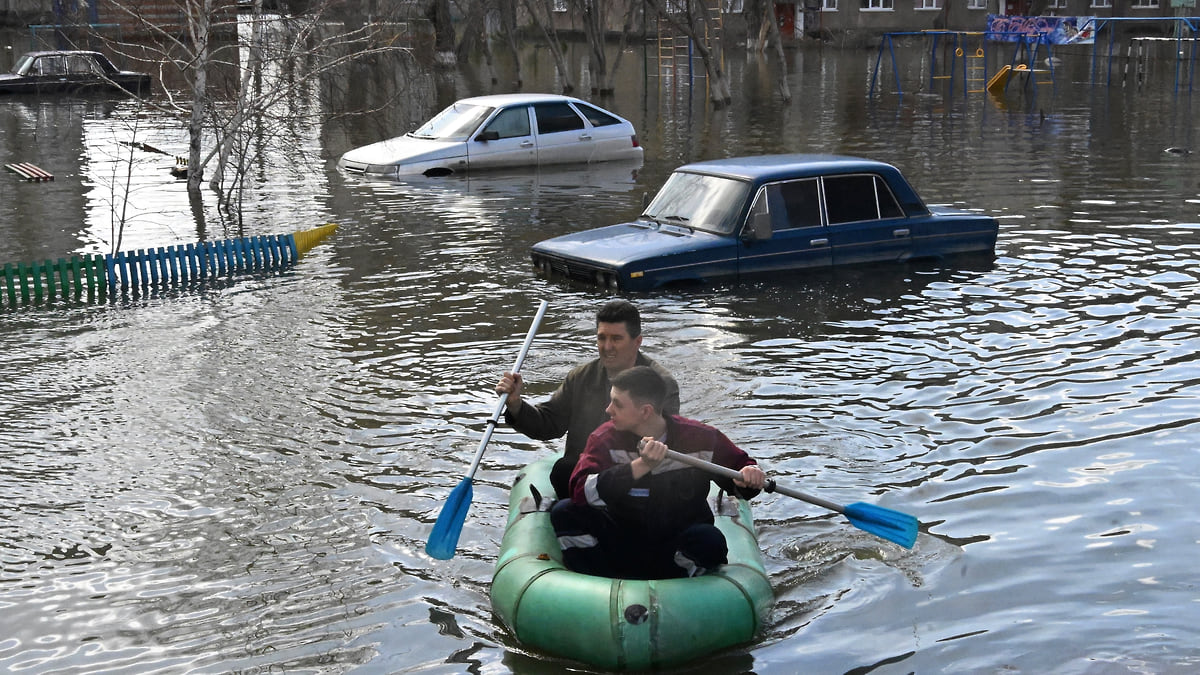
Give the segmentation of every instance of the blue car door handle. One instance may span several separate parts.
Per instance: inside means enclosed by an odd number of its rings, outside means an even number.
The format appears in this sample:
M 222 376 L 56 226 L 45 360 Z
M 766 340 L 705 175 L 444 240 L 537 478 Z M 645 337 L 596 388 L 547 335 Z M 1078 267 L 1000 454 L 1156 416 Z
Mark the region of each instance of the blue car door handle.
M 910 234 L 910 230 L 907 228 L 896 229 L 893 233 L 894 237 L 898 238 L 903 237 L 908 237 Z
M 820 247 L 827 246 L 830 241 L 826 238 L 819 238 L 810 240 L 810 246 L 815 247 Z

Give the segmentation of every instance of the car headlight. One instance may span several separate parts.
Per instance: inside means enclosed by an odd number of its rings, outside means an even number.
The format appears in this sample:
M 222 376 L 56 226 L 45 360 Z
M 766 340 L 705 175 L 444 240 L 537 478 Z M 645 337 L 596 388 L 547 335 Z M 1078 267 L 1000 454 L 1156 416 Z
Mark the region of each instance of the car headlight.
M 387 175 L 397 173 L 397 165 L 393 164 L 384 165 L 376 164 L 368 164 L 365 169 L 365 173 Z
M 595 281 L 598 286 L 612 290 L 618 290 L 619 286 L 617 274 L 615 272 L 597 271 L 595 273 Z

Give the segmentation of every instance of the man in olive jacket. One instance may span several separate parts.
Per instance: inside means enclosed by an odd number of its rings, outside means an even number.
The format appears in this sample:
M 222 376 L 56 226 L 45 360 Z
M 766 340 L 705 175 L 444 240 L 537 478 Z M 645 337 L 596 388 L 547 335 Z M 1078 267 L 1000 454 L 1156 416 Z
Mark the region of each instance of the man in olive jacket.
M 641 352 L 642 339 L 640 314 L 636 306 L 626 300 L 611 300 L 601 307 L 596 316 L 596 334 L 598 358 L 574 368 L 547 401 L 532 406 L 521 398 L 523 380 L 520 374 L 505 372 L 496 387 L 496 392 L 507 395 L 505 421 L 514 429 L 536 440 L 550 440 L 566 435 L 564 456 L 556 462 L 551 474 L 551 480 L 559 499 L 569 498 L 568 481 L 590 433 L 609 419 L 605 412 L 608 405 L 612 377 L 636 365 L 654 368 L 663 378 L 667 389 L 662 411 L 677 415 L 680 407 L 678 384 L 668 371 Z

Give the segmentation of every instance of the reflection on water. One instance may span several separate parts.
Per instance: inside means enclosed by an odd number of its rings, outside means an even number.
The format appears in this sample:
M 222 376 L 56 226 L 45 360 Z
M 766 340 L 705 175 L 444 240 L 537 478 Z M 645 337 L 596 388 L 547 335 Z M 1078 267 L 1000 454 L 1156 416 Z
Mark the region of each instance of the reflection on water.
M 540 298 L 552 305 L 524 368 L 533 395 L 547 395 L 571 367 L 589 357 L 598 289 L 540 279 L 528 264 L 528 247 L 543 238 L 631 218 L 677 164 L 695 159 L 759 152 L 810 151 L 864 154 L 897 163 L 928 202 L 977 209 L 1002 219 L 997 257 L 813 272 L 786 279 L 693 286 L 634 297 L 645 313 L 645 349 L 680 379 L 684 413 L 715 424 L 762 461 L 777 479 L 839 503 L 868 502 L 917 515 L 924 531 L 915 550 L 901 551 L 815 507 L 780 496 L 761 497 L 754 509 L 778 601 L 762 640 L 681 672 L 1188 672 L 1198 663 L 1192 586 L 1195 416 L 1200 177 L 1196 156 L 1163 151 L 1190 143 L 1194 101 L 1164 88 L 1096 89 L 1064 76 L 1055 90 L 997 104 L 962 93 L 864 97 L 874 53 L 805 49 L 791 54 L 793 106 L 779 106 L 768 65 L 732 58 L 740 100 L 720 112 L 705 109 L 703 98 L 639 73 L 605 105 L 633 120 L 647 149 L 645 166 L 594 166 L 404 182 L 374 182 L 336 172 L 332 161 L 377 128 L 339 120 L 303 132 L 323 161 L 298 181 L 293 157 L 270 156 L 249 195 L 246 234 L 287 232 L 338 221 L 339 232 L 284 275 L 104 305 L 21 309 L 0 314 L 0 508 L 0 668 L 29 672 L 166 671 L 560 672 L 566 666 L 515 644 L 492 617 L 486 596 L 514 475 L 531 458 L 556 447 L 499 429 L 484 456 L 459 551 L 452 561 L 430 561 L 422 547 L 446 496 L 463 476 L 495 401 L 492 385 L 517 350 Z M 105 244 L 111 211 L 99 194 L 115 160 L 104 160 L 136 111 L 124 105 L 0 101 L 0 159 L 36 157 L 56 174 L 55 182 L 33 186 L 0 175 L 0 250 L 4 262 L 66 255 Z M 135 172 L 139 213 L 128 240 L 166 245 L 199 237 L 186 197 L 152 164 Z M 468 72 L 440 74 L 435 94 L 413 98 L 419 108 L 442 96 L 491 93 Z M 151 116 L 140 128 L 158 148 L 182 142 L 176 124 Z

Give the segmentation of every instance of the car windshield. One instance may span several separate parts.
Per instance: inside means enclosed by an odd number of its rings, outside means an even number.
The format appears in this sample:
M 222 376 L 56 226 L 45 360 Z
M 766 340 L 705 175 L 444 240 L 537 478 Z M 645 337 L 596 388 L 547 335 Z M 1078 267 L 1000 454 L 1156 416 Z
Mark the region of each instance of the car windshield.
M 642 217 L 661 223 L 684 225 L 699 230 L 720 234 L 731 234 L 736 227 L 738 218 L 750 187 L 748 183 L 733 179 L 683 172 L 675 172 L 669 178 L 644 212 Z
M 34 59 L 28 55 L 21 55 L 11 70 L 12 73 L 22 75 L 26 73 Z
M 463 141 L 467 139 L 491 113 L 495 109 L 487 106 L 475 105 L 458 102 L 445 109 L 409 135 L 416 137 L 433 139 Z

